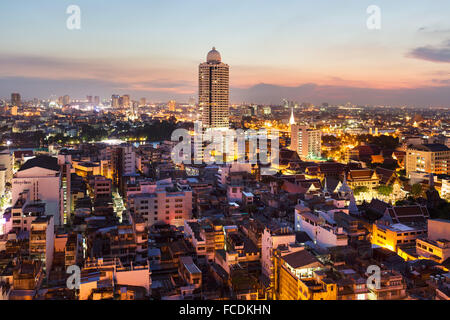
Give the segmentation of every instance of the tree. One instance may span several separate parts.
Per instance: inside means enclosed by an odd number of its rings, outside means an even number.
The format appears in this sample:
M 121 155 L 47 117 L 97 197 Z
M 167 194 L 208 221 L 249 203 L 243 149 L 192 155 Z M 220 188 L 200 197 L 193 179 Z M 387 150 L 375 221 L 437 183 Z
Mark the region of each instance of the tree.
M 354 195 L 357 196 L 362 193 L 368 192 L 368 187 L 364 186 L 357 186 L 354 190 Z
M 1 208 L 7 205 L 7 198 L 2 196 L 1 198 L 0 196 L 0 208 Z
M 419 183 L 412 185 L 411 194 L 414 196 L 412 197 L 417 197 L 421 196 L 421 195 L 423 191 L 422 185 Z
M 390 185 L 380 185 L 377 189 L 378 194 L 382 195 L 387 196 L 387 197 L 391 195 L 393 191 L 393 187 Z
M 336 143 L 336 144 L 340 143 L 340 139 L 334 136 L 330 135 L 325 135 L 323 136 L 322 137 L 322 142 L 325 144 L 332 144 Z
M 398 167 L 398 165 L 396 161 L 389 160 L 387 159 L 379 166 L 382 168 L 384 168 L 390 170 L 396 170 Z
M 437 207 L 430 209 L 430 216 L 435 219 L 447 219 L 447 221 L 450 217 L 450 203 L 446 202 L 447 201 L 442 201 Z

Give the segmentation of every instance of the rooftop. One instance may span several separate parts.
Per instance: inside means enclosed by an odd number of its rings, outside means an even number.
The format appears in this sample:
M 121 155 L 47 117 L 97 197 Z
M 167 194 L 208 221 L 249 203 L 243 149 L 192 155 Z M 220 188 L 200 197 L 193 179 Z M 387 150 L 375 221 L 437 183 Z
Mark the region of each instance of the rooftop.
M 288 254 L 282 257 L 283 260 L 293 268 L 295 269 L 299 268 L 315 263 L 320 263 L 318 259 L 312 254 L 308 251 L 304 249 L 302 250 Z
M 59 171 L 60 169 L 59 165 L 58 164 L 57 158 L 52 157 L 50 156 L 42 155 L 31 159 L 25 162 L 19 170 L 20 171 L 22 171 L 36 167 L 38 167 L 46 169 L 55 171 Z
M 421 151 L 434 152 L 450 151 L 450 150 L 446 145 L 440 144 L 424 144 L 420 145 L 413 145 L 409 146 L 409 149 Z

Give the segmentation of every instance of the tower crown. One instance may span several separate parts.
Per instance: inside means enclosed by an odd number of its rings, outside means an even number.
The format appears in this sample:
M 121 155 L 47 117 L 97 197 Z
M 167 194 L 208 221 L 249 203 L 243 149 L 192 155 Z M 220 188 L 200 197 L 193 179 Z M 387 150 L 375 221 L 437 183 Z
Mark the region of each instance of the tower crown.
M 220 63 L 221 61 L 221 56 L 219 52 L 217 51 L 215 47 L 213 47 L 211 51 L 210 50 L 207 56 L 207 62 L 210 63 Z

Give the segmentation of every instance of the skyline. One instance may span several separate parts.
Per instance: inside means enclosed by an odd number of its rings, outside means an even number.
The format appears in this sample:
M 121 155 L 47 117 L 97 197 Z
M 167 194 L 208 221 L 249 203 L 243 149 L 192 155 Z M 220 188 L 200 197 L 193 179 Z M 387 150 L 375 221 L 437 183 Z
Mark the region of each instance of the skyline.
M 380 1 L 376 3 L 381 9 L 382 30 L 368 30 L 366 26 L 368 15 L 366 9 L 373 1 L 349 1 L 345 7 L 336 3 L 321 2 L 314 4 L 303 1 L 285 1 L 276 4 L 265 1 L 231 2 L 227 5 L 177 2 L 178 10 L 173 10 L 173 4 L 131 1 L 133 5 L 98 1 L 91 3 L 81 0 L 75 3 L 81 7 L 81 30 L 69 30 L 64 26 L 67 18 L 66 9 L 73 2 L 64 0 L 57 4 L 47 0 L 37 3 L 22 0 L 1 5 L 0 27 L 9 32 L 0 34 L 0 39 L 4 45 L 0 53 L 0 96 L 9 97 L 11 92 L 20 92 L 24 99 L 66 94 L 79 98 L 92 94 L 107 98 L 114 94 L 129 94 L 136 99 L 145 97 L 153 101 L 183 100 L 197 95 L 197 65 L 206 60 L 206 54 L 212 46 L 216 46 L 230 66 L 231 102 L 280 103 L 283 98 L 315 103 L 337 103 L 450 106 L 450 25 L 445 14 L 450 8 L 450 4 L 440 0 L 426 5 L 414 0 L 407 8 L 403 4 Z

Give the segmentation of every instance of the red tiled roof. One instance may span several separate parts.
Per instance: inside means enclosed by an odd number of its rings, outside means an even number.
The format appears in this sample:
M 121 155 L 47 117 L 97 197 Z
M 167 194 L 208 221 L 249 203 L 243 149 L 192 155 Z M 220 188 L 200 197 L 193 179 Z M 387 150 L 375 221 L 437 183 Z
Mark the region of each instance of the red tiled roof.
M 392 178 L 396 176 L 396 174 L 394 170 L 384 169 L 386 168 L 377 167 L 376 170 L 376 172 L 380 179 L 380 183 L 384 184 L 388 184 L 388 183 L 391 179 Z
M 425 206 L 413 205 L 415 206 L 409 206 L 395 207 L 389 208 L 388 212 L 394 223 L 425 223 L 430 216 L 428 211 Z
M 373 175 L 374 171 L 370 169 L 361 169 L 359 170 L 350 170 L 349 174 L 349 178 L 350 180 L 357 179 L 371 179 L 372 175 Z
M 379 213 L 384 214 L 387 208 L 391 207 L 390 206 L 389 204 L 378 199 L 372 199 L 368 206 L 369 208 Z
M 281 188 L 281 189 L 289 193 L 306 193 L 307 191 L 307 189 L 300 185 L 299 185 L 286 181 L 285 180 Z

